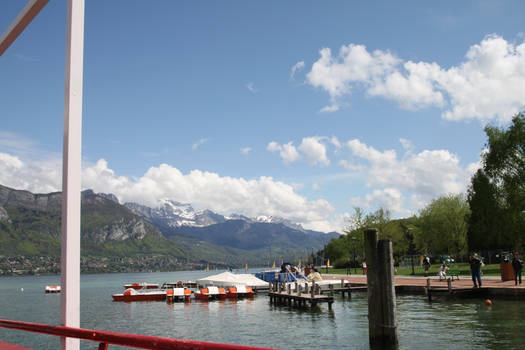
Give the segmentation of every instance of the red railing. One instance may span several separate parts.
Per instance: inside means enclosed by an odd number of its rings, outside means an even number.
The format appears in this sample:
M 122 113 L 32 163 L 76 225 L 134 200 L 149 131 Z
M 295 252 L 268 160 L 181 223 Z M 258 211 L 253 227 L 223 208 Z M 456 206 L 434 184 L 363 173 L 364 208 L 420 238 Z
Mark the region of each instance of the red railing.
M 125 346 L 143 349 L 150 349 L 155 350 L 159 349 L 182 350 L 209 350 L 213 349 L 244 350 L 268 350 L 269 348 L 254 347 L 216 343 L 176 339 L 160 337 L 131 334 L 116 332 L 86 329 L 61 326 L 54 326 L 43 324 L 0 319 L 0 327 L 25 331 L 45 334 L 63 337 L 75 338 L 99 343 L 99 350 L 107 350 L 109 345 L 116 345 Z

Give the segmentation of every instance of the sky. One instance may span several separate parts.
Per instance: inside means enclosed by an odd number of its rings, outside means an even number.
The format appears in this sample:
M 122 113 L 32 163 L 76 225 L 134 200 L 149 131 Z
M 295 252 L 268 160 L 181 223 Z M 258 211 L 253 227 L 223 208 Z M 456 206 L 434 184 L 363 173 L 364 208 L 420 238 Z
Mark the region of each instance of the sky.
M 381 208 L 388 209 L 394 218 L 412 216 L 441 195 L 465 193 L 486 141 L 484 129 L 487 124 L 505 127 L 516 113 L 525 110 L 525 2 L 519 1 L 277 1 L 200 1 L 117 1 L 87 0 L 85 10 L 82 160 L 82 188 L 116 195 L 121 202 L 133 201 L 153 207 L 165 199 L 192 204 L 197 210 L 209 209 L 224 215 L 279 216 L 320 231 L 341 231 L 347 227 L 356 206 L 369 213 Z M 0 184 L 37 193 L 61 190 L 61 158 L 63 121 L 66 1 L 52 0 L 0 59 Z M 24 6 L 27 0 L 0 1 L 0 31 L 4 31 Z

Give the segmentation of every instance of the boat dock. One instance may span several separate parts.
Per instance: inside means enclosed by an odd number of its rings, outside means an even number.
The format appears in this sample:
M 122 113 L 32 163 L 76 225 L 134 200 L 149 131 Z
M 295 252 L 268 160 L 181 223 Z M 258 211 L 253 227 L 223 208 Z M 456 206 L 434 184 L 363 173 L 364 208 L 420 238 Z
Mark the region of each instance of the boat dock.
M 431 301 L 438 297 L 455 298 L 498 298 L 518 300 L 525 300 L 525 284 L 515 286 L 514 281 L 502 281 L 500 277 L 492 276 L 482 277 L 482 288 L 473 288 L 473 284 L 469 275 L 461 276 L 459 280 L 446 279 L 440 281 L 437 276 L 425 277 L 401 276 L 395 276 L 395 285 L 396 293 L 401 294 L 418 294 L 425 295 Z M 367 280 L 366 276 L 360 275 L 322 275 L 326 279 L 342 279 L 354 288 L 367 286 Z
M 292 284 L 276 283 L 271 282 L 270 285 L 268 294 L 270 299 L 270 303 L 279 304 L 286 304 L 289 306 L 306 306 L 308 302 L 311 307 L 315 307 L 318 303 L 328 303 L 328 307 L 331 311 L 331 307 L 334 300 L 333 292 L 329 293 L 329 295 L 323 295 L 321 292 L 321 287 L 314 282 L 310 286 L 307 282 L 304 287 L 296 282 L 292 289 Z

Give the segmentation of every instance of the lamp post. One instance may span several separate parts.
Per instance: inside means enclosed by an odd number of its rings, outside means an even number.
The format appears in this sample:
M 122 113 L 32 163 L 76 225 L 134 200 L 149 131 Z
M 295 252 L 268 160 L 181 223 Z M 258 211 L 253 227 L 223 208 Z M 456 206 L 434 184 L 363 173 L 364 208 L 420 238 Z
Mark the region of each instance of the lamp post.
M 355 237 L 351 237 L 353 250 L 353 256 L 354 274 L 356 274 L 357 273 L 356 268 L 356 243 L 357 239 Z

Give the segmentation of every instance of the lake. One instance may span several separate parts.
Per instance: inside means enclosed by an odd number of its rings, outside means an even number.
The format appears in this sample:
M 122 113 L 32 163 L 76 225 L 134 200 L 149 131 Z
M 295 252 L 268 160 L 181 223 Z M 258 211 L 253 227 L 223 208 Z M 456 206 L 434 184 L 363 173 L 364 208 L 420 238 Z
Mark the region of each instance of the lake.
M 193 280 L 223 271 L 190 271 L 186 272 L 81 275 L 81 327 L 96 329 L 193 340 L 289 349 L 303 349 L 316 347 L 322 349 L 368 349 L 367 293 L 354 293 L 351 299 L 336 296 L 331 312 L 326 304 L 312 310 L 270 305 L 268 297 L 263 293 L 252 299 L 203 302 L 193 300 L 189 303 L 141 302 L 132 303 L 112 302 L 111 294 L 122 292 L 124 283 L 147 281 L 153 283 L 174 282 L 181 280 Z M 397 299 L 400 349 L 435 349 L 445 347 L 449 350 L 456 349 L 515 349 L 524 347 L 525 303 L 516 301 L 494 300 L 491 308 L 485 306 L 484 300 L 474 299 L 428 302 L 423 295 L 399 295 Z M 60 294 L 44 294 L 44 285 L 59 284 L 61 276 L 0 277 L 0 318 L 6 319 L 53 324 L 60 324 Z M 0 340 L 38 349 L 58 349 L 59 342 L 57 337 L 0 328 Z M 81 341 L 81 349 L 97 349 L 97 343 Z M 110 345 L 109 350 L 122 348 Z

